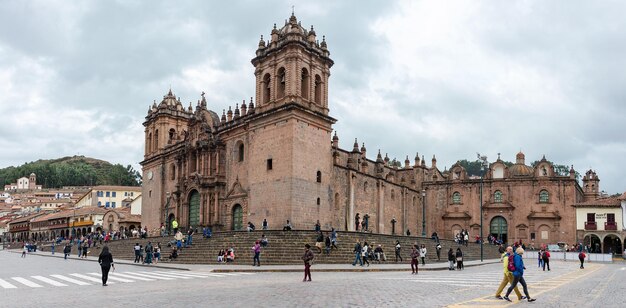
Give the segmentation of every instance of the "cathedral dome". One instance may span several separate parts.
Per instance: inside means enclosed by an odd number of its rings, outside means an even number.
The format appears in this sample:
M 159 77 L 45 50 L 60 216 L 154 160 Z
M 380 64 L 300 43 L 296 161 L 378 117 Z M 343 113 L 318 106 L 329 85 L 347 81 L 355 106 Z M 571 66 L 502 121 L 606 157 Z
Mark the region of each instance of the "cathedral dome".
M 508 168 L 510 175 L 515 177 L 516 176 L 532 176 L 534 171 L 533 168 L 524 164 L 514 164 Z

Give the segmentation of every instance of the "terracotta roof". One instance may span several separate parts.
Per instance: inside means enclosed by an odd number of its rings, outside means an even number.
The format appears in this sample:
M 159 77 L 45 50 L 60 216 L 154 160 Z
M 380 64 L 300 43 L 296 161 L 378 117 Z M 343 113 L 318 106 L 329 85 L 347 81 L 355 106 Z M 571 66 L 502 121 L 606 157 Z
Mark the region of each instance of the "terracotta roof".
M 12 223 L 12 224 L 15 223 L 25 222 L 30 220 L 38 216 L 43 215 L 45 214 L 43 213 L 38 213 L 26 216 L 25 216 L 15 219 L 9 222 Z
M 605 198 L 600 198 L 593 200 L 575 204 L 572 206 L 577 207 L 621 207 L 621 202 L 620 197 L 603 197 Z
M 95 191 L 100 190 L 106 190 L 125 191 L 130 191 L 141 192 L 141 187 L 139 186 L 94 186 L 91 190 Z
M 625 192 L 619 197 L 617 198 L 620 200 L 626 200 L 626 192 Z

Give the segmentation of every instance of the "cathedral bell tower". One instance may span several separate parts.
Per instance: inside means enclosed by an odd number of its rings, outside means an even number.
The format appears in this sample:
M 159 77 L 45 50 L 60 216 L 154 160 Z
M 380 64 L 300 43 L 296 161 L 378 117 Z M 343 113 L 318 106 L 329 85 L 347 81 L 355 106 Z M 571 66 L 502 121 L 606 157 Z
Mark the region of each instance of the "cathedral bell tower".
M 302 27 L 293 13 L 282 28 L 278 29 L 275 23 L 271 35 L 271 40 L 266 42 L 261 35 L 255 58 L 251 61 L 255 68 L 256 90 L 257 112 L 261 112 L 293 102 L 313 111 L 328 115 L 328 81 L 330 74 L 330 69 L 334 63 L 329 57 L 325 36 L 320 43 L 312 26 L 309 31 Z
M 583 181 L 583 185 L 584 197 L 585 201 L 591 201 L 597 199 L 599 195 L 600 190 L 599 185 L 600 180 L 597 175 L 596 172 L 590 169 L 586 173 L 582 180 Z

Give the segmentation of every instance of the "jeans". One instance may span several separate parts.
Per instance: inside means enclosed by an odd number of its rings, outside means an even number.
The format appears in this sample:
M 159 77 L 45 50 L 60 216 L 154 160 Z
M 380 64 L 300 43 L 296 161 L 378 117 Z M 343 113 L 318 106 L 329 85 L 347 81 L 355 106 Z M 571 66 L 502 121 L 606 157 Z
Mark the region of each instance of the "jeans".
M 253 262 L 253 266 L 256 265 L 260 266 L 260 252 L 256 252 L 254 253 Z
M 356 265 L 357 261 L 358 259 L 358 261 L 361 267 L 362 265 L 363 267 L 363 262 L 361 258 L 361 252 L 355 252 L 355 259 L 353 263 L 351 264 L 354 266 Z
M 111 266 L 110 265 L 108 266 L 101 266 L 102 272 L 102 281 L 103 285 L 105 285 L 108 279 L 108 274 L 110 270 Z
M 548 271 L 550 271 L 549 259 L 545 259 L 547 260 L 544 260 L 543 265 L 543 271 L 545 271 L 546 266 L 548 267 Z
M 543 260 L 542 259 L 538 259 L 538 266 L 540 269 L 543 265 Z
M 496 292 L 496 297 L 501 296 L 502 291 L 503 291 L 507 284 L 511 283 L 512 285 L 513 281 L 513 277 L 512 273 L 508 272 L 506 273 L 505 273 L 500 285 L 497 291 Z M 522 296 L 517 286 L 514 289 L 514 290 L 519 300 L 520 298 L 520 301 Z
M 311 281 L 310 264 L 311 263 L 307 263 L 309 262 L 305 263 L 304 273 L 304 277 L 303 281 L 305 281 L 307 278 L 308 276 L 308 280 Z
M 584 267 L 584 258 L 579 258 L 580 262 L 580 268 L 583 269 Z
M 514 276 L 513 279 L 513 281 L 507 291 L 505 297 L 508 297 L 513 290 L 517 286 L 518 282 L 522 285 L 525 296 L 530 299 L 529 293 L 528 292 L 527 285 L 523 277 L 524 276 Z

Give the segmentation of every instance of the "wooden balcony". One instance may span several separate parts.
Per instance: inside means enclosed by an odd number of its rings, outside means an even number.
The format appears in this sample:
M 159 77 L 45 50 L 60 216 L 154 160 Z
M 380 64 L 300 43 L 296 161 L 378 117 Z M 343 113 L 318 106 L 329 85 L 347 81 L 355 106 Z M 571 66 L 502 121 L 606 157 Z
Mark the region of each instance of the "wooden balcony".
M 617 224 L 614 222 L 605 222 L 604 227 L 605 230 L 610 231 L 616 231 L 617 229 Z
M 597 230 L 597 226 L 596 222 L 585 222 L 585 230 Z

